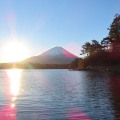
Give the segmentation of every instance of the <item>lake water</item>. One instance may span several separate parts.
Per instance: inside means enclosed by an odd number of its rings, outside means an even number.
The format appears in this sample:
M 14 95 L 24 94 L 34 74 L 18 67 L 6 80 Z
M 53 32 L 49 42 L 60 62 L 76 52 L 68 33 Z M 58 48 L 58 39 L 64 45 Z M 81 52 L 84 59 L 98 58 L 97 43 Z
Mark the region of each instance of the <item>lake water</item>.
M 101 72 L 77 71 L 61 70 L 57 69 L 57 70 L 53 69 L 53 70 L 49 69 L 41 70 L 18 70 L 12 69 L 14 70 L 0 70 L 0 120 L 107 120 L 120 120 L 120 77 L 119 73 Z

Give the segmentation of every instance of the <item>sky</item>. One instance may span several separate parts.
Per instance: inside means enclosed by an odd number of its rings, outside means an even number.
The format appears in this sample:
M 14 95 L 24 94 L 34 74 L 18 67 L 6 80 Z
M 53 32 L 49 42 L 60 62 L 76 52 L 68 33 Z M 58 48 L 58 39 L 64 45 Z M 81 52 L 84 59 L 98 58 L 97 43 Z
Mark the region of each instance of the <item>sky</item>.
M 80 57 L 80 53 L 81 47 L 85 42 L 89 42 L 94 39 L 100 41 L 108 35 L 109 31 L 107 30 L 112 22 L 114 17 L 116 13 L 120 13 L 120 0 L 0 0 L 0 62 L 5 62 L 10 61 L 10 57 L 16 58 L 18 54 L 24 54 L 24 56 L 20 55 L 23 59 L 28 57 L 38 55 L 51 48 L 58 46 L 62 47 L 74 54 Z M 17 45 L 13 50 L 13 46 L 9 47 L 5 47 L 13 43 L 13 41 L 24 46 L 25 47 L 21 47 Z M 14 55 L 14 52 L 16 52 L 17 55 Z

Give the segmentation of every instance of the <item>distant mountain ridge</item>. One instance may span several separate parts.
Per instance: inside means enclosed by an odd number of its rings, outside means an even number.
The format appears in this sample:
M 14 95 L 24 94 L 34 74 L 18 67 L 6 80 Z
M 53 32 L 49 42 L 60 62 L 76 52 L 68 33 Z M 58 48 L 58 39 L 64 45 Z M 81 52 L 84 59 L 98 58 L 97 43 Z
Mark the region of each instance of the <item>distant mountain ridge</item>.
M 75 58 L 79 58 L 78 57 L 69 52 L 63 48 L 61 47 L 55 47 L 53 48 L 52 48 L 45 52 L 40 55 L 31 57 L 25 60 L 24 61 L 28 63 L 32 63 L 47 64 L 70 64 Z

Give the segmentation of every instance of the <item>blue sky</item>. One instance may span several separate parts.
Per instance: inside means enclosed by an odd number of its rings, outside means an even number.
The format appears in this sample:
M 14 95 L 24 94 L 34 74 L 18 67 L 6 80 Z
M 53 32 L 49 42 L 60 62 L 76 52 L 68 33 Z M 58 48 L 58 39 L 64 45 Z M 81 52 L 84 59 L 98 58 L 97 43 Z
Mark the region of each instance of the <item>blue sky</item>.
M 17 42 L 21 41 L 28 47 L 30 51 L 28 55 L 25 57 L 27 57 L 40 54 L 45 51 L 53 47 L 58 46 L 64 47 L 66 49 L 74 54 L 79 56 L 81 47 L 85 42 L 95 39 L 99 41 L 103 38 L 107 36 L 109 31 L 106 29 L 109 27 L 113 20 L 114 16 L 116 13 L 120 13 L 120 0 L 1 0 L 0 3 L 0 62 L 5 61 L 2 57 L 2 55 L 1 50 L 4 44 L 8 42 L 12 39 L 15 38 Z

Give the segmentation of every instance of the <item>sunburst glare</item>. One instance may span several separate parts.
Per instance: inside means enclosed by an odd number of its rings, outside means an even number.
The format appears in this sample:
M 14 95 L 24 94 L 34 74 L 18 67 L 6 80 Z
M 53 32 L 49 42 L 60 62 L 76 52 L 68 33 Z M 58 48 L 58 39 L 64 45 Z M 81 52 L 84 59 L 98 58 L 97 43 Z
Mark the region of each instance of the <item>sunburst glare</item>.
M 3 58 L 6 60 L 4 61 L 11 62 L 15 62 L 25 59 L 28 55 L 29 54 L 28 47 L 23 43 L 15 41 L 11 41 L 9 42 L 4 45 L 3 46 L 2 52 L 3 56 Z

